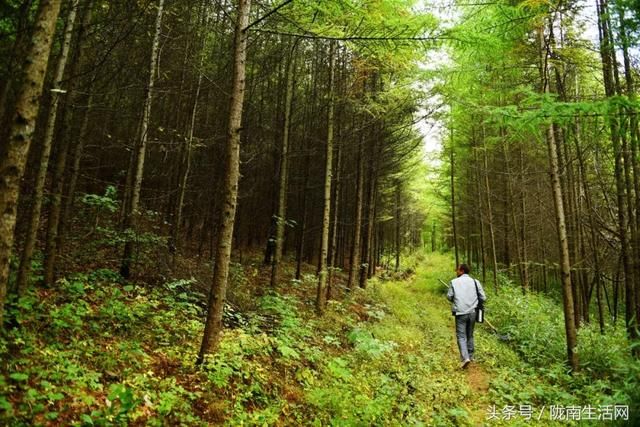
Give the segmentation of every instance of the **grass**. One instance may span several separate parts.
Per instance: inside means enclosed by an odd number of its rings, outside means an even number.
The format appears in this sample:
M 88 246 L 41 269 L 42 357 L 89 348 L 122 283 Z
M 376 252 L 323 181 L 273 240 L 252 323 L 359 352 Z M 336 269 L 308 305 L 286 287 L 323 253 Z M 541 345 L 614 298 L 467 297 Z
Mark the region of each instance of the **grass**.
M 234 265 L 234 301 L 252 301 L 225 312 L 227 327 L 218 352 L 199 368 L 194 364 L 202 332 L 203 298 L 185 281 L 171 281 L 158 286 L 122 285 L 116 273 L 105 269 L 71 276 L 54 289 L 40 289 L 21 301 L 17 316 L 20 328 L 4 332 L 0 337 L 0 425 L 324 425 L 345 426 L 393 425 L 553 425 L 548 414 L 550 405 L 596 405 L 613 402 L 628 403 L 630 397 L 614 379 L 630 381 L 627 373 L 615 374 L 618 361 L 612 362 L 596 346 L 604 341 L 597 336 L 584 335 L 593 348 L 583 356 L 590 370 L 579 376 L 569 376 L 554 346 L 547 355 L 543 340 L 562 340 L 562 336 L 531 334 L 525 322 L 512 322 L 509 303 L 517 297 L 504 291 L 498 298 L 489 293 L 488 315 L 502 331 L 511 328 L 512 341 L 504 342 L 480 324 L 476 334 L 478 362 L 465 371 L 460 370 L 450 307 L 438 278 L 448 280 L 452 275 L 452 259 L 442 254 L 416 255 L 406 261 L 415 275 L 408 279 L 372 280 L 367 290 L 357 290 L 340 301 L 331 301 L 323 317 L 314 315 L 315 278 L 311 275 L 283 287 L 288 293 L 268 293 L 257 298 L 251 294 L 251 283 L 261 278 L 255 264 Z M 552 301 L 534 299 L 522 306 L 554 310 Z M 527 422 L 519 415 L 520 405 L 531 405 L 533 420 Z M 617 350 L 623 337 L 613 336 L 606 343 Z M 488 409 L 495 406 L 499 420 L 488 420 Z M 502 419 L 511 406 L 515 414 L 510 420 Z M 538 322 L 553 322 L 557 316 L 548 316 Z M 535 419 L 542 408 L 546 410 L 541 421 Z

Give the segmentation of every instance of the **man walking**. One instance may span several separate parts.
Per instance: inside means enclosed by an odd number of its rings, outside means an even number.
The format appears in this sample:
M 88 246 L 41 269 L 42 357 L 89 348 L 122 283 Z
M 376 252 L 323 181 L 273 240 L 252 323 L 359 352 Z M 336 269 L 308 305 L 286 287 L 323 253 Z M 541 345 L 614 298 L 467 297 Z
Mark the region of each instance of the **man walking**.
M 473 335 L 476 318 L 476 309 L 480 303 L 486 302 L 486 295 L 479 281 L 469 276 L 469 267 L 465 264 L 460 264 L 456 270 L 457 278 L 452 280 L 448 289 L 447 298 L 453 303 L 452 308 L 452 314 L 455 315 L 456 335 L 462 363 L 461 368 L 465 369 L 473 359 L 474 349 L 474 340 Z

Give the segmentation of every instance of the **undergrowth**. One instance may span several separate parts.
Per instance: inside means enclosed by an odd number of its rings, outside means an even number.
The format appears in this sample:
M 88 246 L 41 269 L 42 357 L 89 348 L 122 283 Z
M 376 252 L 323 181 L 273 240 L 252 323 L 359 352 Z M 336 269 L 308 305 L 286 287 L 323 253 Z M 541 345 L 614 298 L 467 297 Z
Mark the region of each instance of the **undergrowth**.
M 405 280 L 372 280 L 366 290 L 358 289 L 339 301 L 330 300 L 324 316 L 314 315 L 315 280 L 313 274 L 280 286 L 280 292 L 262 290 L 258 297 L 250 284 L 261 277 L 254 264 L 233 264 L 232 303 L 224 311 L 225 331 L 217 353 L 207 357 L 201 367 L 195 364 L 203 328 L 205 297 L 192 280 L 173 280 L 154 286 L 123 282 L 116 272 L 106 269 L 68 276 L 52 289 L 38 288 L 13 304 L 9 312 L 15 327 L 0 334 L 0 424 L 15 425 L 324 425 L 349 426 L 390 425 L 488 425 L 487 408 L 528 404 L 533 406 L 623 403 L 632 405 L 631 414 L 636 410 L 639 365 L 630 358 L 624 335 L 618 327 L 605 336 L 588 326 L 581 328 L 579 339 L 582 373 L 570 375 L 565 366 L 561 309 L 548 297 L 532 294 L 523 297 L 519 290 L 506 285 L 498 297 L 490 291 L 486 315 L 498 327 L 498 335 L 479 325 L 477 336 L 479 363 L 473 367 L 481 385 L 460 370 L 453 334 L 453 321 L 438 278 L 449 279 L 452 274 L 448 255 L 414 255 L 403 260 L 403 271 L 388 276 Z M 490 424 L 510 424 L 509 420 L 492 420 Z M 548 419 L 538 425 L 553 424 Z

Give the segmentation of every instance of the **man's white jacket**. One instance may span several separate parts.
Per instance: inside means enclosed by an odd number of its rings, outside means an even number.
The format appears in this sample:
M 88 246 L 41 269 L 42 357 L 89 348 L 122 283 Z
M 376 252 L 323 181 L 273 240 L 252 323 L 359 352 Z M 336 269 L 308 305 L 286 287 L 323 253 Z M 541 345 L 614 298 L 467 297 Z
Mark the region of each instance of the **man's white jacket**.
M 456 315 L 461 315 L 470 313 L 474 311 L 478 305 L 478 295 L 481 301 L 486 301 L 486 295 L 480 282 L 474 279 L 467 274 L 463 274 L 450 282 L 448 290 L 447 297 L 453 303 L 452 308 Z M 477 285 L 477 293 L 476 290 L 476 283 Z

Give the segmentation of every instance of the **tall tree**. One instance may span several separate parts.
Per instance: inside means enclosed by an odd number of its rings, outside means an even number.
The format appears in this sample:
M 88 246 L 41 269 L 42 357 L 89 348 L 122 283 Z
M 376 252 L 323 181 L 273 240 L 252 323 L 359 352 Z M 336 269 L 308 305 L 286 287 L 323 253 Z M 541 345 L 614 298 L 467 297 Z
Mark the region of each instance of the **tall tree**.
M 273 288 L 279 284 L 280 264 L 283 252 L 287 211 L 286 207 L 287 199 L 289 165 L 289 140 L 294 86 L 295 66 L 295 56 L 298 38 L 293 43 L 288 57 L 285 76 L 286 86 L 283 127 L 282 132 L 282 141 L 280 149 L 280 162 L 278 187 L 277 214 L 275 219 L 276 223 L 275 246 L 272 263 L 272 267 L 270 283 Z
M 3 323 L 4 307 L 9 276 L 9 262 L 13 246 L 20 181 L 23 175 L 40 105 L 40 100 L 57 18 L 60 10 L 60 0 L 42 0 L 38 7 L 36 22 L 23 67 L 23 76 L 16 102 L 7 143 L 0 150 L 0 328 Z
M 198 363 L 202 363 L 206 355 L 216 350 L 218 345 L 222 328 L 222 317 L 228 279 L 234 226 L 237 206 L 238 184 L 240 173 L 240 152 L 243 106 L 245 90 L 247 44 L 247 28 L 251 4 L 250 0 L 238 0 L 238 8 L 234 36 L 233 76 L 229 113 L 225 165 L 225 172 L 223 192 L 224 201 L 220 214 L 214 263 L 214 272 L 209 297 L 206 320 L 202 343 L 198 356 Z
M 61 94 L 68 92 L 62 88 L 62 83 L 71 45 L 78 5 L 78 0 L 71 0 L 70 8 L 65 25 L 61 51 L 57 62 L 47 119 L 37 171 L 34 191 L 25 241 L 18 271 L 16 288 L 19 295 L 23 294 L 27 287 L 31 270 L 31 260 L 36 243 L 37 233 L 39 228 L 41 211 L 45 187 L 45 183 L 53 141 L 57 115 Z
M 140 128 L 139 137 L 131 159 L 130 172 L 130 193 L 129 197 L 125 199 L 124 208 L 124 229 L 136 233 L 136 228 L 142 182 L 144 170 L 152 103 L 154 96 L 154 88 L 157 70 L 158 55 L 160 46 L 160 39 L 164 6 L 164 0 L 158 0 L 154 36 L 152 44 L 148 81 Z M 125 244 L 120 270 L 120 274 L 126 278 L 130 276 L 130 270 L 133 259 L 134 240 L 130 235 Z
M 321 243 L 321 248 L 319 256 L 318 275 L 318 279 L 316 297 L 316 312 L 323 313 L 326 299 L 326 294 L 325 290 L 327 281 L 327 262 L 329 242 L 331 203 L 332 170 L 333 164 L 334 110 L 335 82 L 335 42 L 331 41 L 329 51 L 329 79 L 328 98 L 327 131 L 324 183 L 323 187 L 324 191 L 323 212 Z

